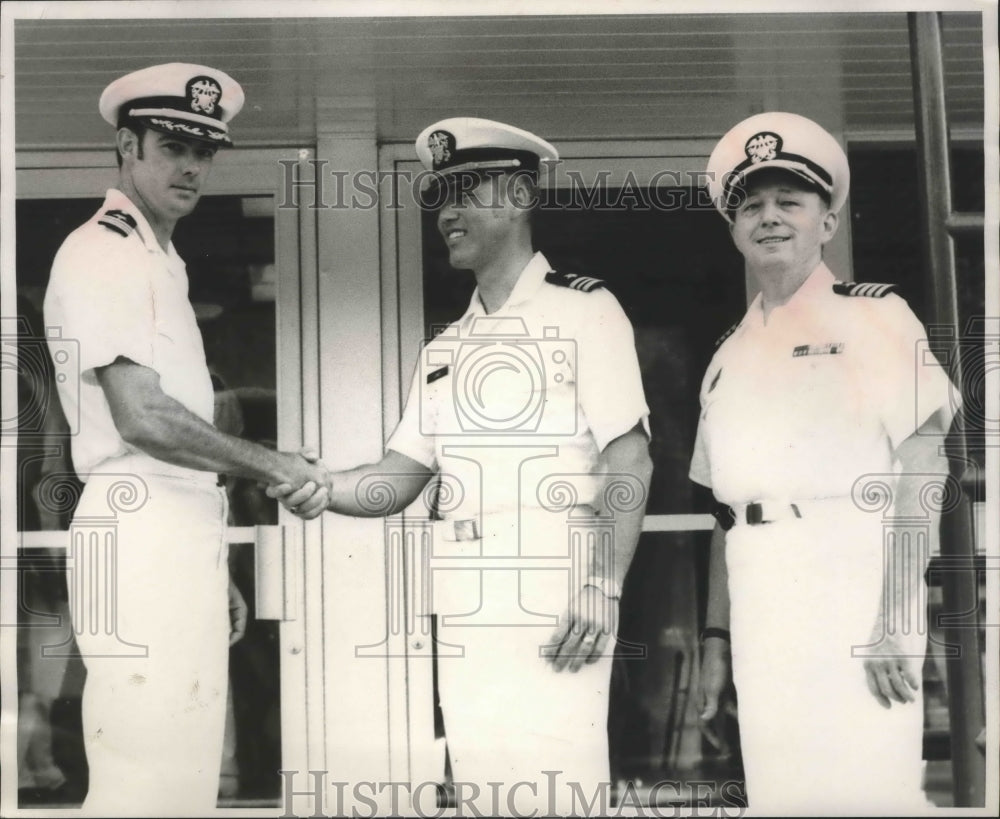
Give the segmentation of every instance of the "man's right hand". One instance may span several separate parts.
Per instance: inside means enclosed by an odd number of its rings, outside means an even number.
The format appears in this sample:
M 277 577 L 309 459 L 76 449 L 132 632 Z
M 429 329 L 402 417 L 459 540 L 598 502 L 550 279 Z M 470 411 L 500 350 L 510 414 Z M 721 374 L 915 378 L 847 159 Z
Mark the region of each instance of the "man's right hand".
M 279 453 L 282 463 L 280 470 L 276 472 L 266 492 L 269 497 L 276 498 L 290 511 L 302 518 L 308 520 L 317 517 L 326 509 L 330 499 L 331 481 L 329 472 L 313 450 L 304 449 L 299 453 Z

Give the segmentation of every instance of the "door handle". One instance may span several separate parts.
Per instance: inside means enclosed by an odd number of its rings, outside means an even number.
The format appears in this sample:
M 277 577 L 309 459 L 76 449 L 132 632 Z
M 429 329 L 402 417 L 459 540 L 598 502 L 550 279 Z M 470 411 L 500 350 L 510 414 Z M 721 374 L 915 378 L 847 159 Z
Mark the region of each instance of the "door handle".
M 296 601 L 297 557 L 293 534 L 288 527 L 281 525 L 256 525 L 254 529 L 255 569 L 255 613 L 258 620 L 292 621 L 296 619 Z

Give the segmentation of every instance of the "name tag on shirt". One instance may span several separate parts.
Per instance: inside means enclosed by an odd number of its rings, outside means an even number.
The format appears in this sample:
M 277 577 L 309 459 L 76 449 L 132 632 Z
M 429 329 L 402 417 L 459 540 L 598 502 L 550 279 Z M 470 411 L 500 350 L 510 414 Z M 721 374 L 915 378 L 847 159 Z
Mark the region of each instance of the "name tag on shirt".
M 447 365 L 428 374 L 426 381 L 428 385 L 446 376 L 449 371 L 449 367 Z
M 793 348 L 793 357 L 797 357 L 817 355 L 834 355 L 843 353 L 844 346 L 844 342 L 833 342 L 831 343 L 816 345 L 801 345 Z

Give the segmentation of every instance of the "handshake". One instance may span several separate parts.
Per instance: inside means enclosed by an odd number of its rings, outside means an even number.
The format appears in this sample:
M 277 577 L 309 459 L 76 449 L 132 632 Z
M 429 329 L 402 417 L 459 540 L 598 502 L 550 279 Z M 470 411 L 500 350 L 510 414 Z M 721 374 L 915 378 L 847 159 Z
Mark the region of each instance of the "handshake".
M 332 475 L 315 450 L 305 447 L 297 453 L 277 452 L 278 460 L 277 468 L 273 470 L 266 491 L 268 497 L 277 499 L 292 513 L 305 520 L 310 520 L 317 517 L 328 508 L 333 492 Z

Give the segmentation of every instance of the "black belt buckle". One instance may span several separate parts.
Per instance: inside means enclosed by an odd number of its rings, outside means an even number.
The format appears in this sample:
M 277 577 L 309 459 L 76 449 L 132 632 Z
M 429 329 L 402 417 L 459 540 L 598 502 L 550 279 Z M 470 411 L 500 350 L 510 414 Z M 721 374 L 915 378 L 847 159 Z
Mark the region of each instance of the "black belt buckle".
M 750 525 L 758 525 L 766 522 L 763 517 L 763 506 L 759 503 L 754 502 L 747 505 L 746 510 L 746 522 Z
M 728 531 L 733 527 L 736 521 L 735 511 L 729 505 L 719 503 L 711 513 L 716 519 L 723 531 Z

